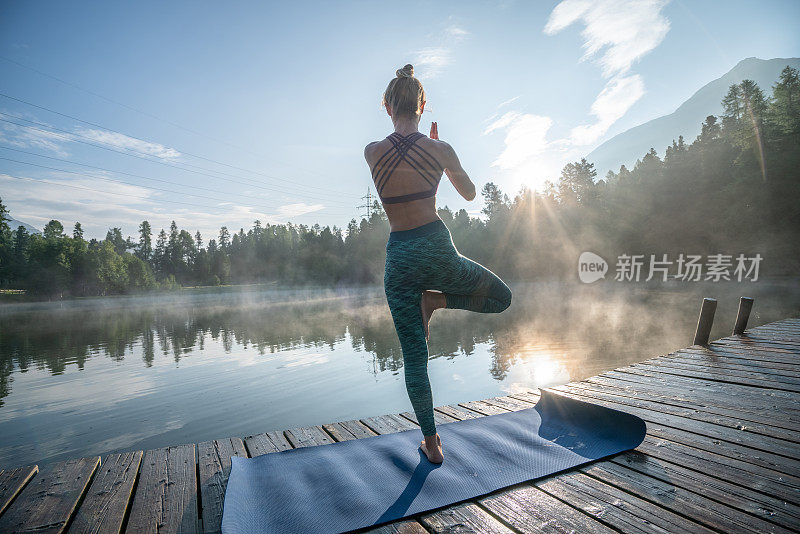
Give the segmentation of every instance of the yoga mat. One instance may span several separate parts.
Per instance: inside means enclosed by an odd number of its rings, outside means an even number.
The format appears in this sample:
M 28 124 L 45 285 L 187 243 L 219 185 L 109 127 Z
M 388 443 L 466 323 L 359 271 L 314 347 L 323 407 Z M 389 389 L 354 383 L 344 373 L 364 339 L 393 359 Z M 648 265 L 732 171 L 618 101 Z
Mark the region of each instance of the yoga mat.
M 318 446 L 294 449 L 250 458 L 232 457 L 232 467 L 224 502 L 222 532 L 226 534 L 253 533 L 336 533 L 379 524 L 480 496 L 504 487 L 544 476 L 637 447 L 645 437 L 645 423 L 640 418 L 626 413 L 543 391 L 539 403 L 529 409 L 437 425 L 437 431 L 442 439 L 445 461 L 438 465 L 430 463 L 418 447 L 423 435 L 418 429 Z

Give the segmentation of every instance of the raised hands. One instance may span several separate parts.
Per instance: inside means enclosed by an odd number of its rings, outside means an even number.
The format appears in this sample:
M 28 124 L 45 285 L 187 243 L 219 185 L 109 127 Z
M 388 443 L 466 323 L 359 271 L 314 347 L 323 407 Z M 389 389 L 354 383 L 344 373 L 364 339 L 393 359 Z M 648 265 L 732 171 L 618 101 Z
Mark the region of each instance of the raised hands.
M 431 124 L 430 135 L 429 134 L 430 139 L 434 139 L 437 140 L 439 139 L 438 134 L 438 126 L 436 122 L 432 122 Z

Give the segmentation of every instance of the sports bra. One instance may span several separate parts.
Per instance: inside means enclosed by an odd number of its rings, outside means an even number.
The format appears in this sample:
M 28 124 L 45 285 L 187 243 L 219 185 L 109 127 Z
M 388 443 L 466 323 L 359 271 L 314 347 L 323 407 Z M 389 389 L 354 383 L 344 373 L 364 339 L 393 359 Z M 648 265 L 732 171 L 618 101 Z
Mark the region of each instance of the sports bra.
M 386 137 L 393 145 L 377 160 L 371 171 L 379 197 L 384 204 L 402 203 L 435 196 L 444 169 L 430 153 L 416 143 L 424 134 L 416 132 L 403 136 L 395 132 Z M 419 192 L 391 197 L 384 197 L 382 193 L 392 174 L 402 160 L 404 161 L 422 177 L 430 188 Z

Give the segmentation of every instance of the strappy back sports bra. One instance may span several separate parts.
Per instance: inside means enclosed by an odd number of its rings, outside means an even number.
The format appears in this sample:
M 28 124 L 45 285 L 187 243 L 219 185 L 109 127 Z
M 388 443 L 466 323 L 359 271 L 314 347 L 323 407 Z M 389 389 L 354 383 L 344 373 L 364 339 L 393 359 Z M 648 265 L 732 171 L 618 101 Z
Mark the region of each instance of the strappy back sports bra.
M 425 135 L 419 132 L 413 132 L 405 137 L 395 132 L 387 137 L 393 145 L 378 159 L 371 170 L 378 194 L 383 204 L 401 203 L 435 196 L 444 169 L 430 153 L 415 143 Z M 384 197 L 382 193 L 392 174 L 402 160 L 404 161 L 422 177 L 430 188 L 419 192 L 391 197 Z

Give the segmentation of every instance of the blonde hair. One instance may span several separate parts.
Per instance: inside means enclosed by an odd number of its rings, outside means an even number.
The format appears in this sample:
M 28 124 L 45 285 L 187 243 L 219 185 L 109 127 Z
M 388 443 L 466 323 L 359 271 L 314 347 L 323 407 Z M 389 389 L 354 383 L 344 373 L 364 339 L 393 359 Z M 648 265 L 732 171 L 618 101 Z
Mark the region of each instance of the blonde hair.
M 383 106 L 391 111 L 392 116 L 407 115 L 415 116 L 420 114 L 420 109 L 425 98 L 424 90 L 420 81 L 414 77 L 414 68 L 410 63 L 401 68 L 396 71 L 396 77 L 390 81 L 383 95 Z

